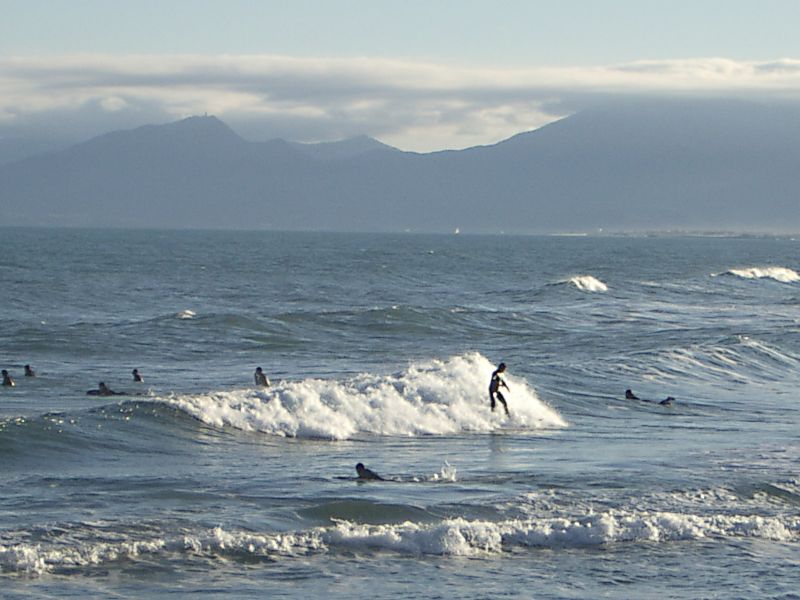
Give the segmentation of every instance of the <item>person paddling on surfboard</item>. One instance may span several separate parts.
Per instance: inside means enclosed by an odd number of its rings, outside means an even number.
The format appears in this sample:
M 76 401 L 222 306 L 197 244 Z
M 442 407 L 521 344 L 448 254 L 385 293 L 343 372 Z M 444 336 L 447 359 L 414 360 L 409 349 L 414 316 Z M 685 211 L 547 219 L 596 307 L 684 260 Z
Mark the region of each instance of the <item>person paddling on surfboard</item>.
M 506 415 L 510 416 L 506 401 L 499 389 L 503 387 L 510 391 L 502 376 L 506 369 L 506 364 L 501 362 L 496 370 L 492 374 L 489 389 L 491 407 L 492 413 L 495 410 L 496 400 L 502 404 L 505 410 Z
M 640 398 L 633 393 L 630 389 L 625 389 L 625 398 L 629 400 L 640 400 L 644 402 L 655 402 L 657 401 Z M 659 405 L 666 406 L 672 406 L 675 401 L 675 397 L 669 396 L 667 398 L 658 402 Z
M 121 392 L 116 392 L 112 390 L 108 387 L 106 383 L 101 381 L 98 385 L 98 389 L 92 390 L 87 391 L 87 395 L 100 396 L 125 395 Z
M 376 480 L 385 481 L 382 477 L 373 471 L 365 467 L 364 464 L 359 462 L 355 467 L 358 475 L 358 479 L 363 480 Z

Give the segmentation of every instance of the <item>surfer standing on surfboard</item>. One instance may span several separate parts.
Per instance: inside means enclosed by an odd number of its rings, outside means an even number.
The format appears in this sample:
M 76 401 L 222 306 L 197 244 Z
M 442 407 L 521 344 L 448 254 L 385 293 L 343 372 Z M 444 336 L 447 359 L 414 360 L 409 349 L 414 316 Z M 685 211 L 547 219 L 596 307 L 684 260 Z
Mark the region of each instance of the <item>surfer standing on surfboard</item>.
M 502 376 L 506 369 L 506 364 L 501 362 L 496 370 L 492 374 L 489 388 L 489 392 L 491 405 L 491 410 L 495 411 L 496 400 L 502 404 L 505 410 L 507 416 L 510 416 L 506 401 L 499 388 L 502 387 L 509 389 Z

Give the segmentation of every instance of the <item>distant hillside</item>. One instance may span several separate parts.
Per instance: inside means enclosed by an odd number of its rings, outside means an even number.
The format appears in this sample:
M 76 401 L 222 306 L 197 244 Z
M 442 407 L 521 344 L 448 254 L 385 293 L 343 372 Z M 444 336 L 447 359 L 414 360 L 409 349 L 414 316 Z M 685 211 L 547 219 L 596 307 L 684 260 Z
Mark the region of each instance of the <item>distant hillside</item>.
M 293 148 L 310 157 L 326 160 L 335 160 L 351 158 L 376 150 L 397 150 L 390 146 L 364 135 L 353 138 L 335 142 L 309 143 L 303 143 L 291 142 Z
M 0 167 L 0 203 L 3 224 L 85 226 L 307 229 L 354 231 L 400 231 L 527 232 L 664 230 L 668 229 L 800 232 L 800 110 L 735 102 L 631 102 L 585 111 L 535 131 L 523 133 L 495 145 L 427 154 L 404 153 L 366 137 L 328 144 L 307 145 L 279 140 L 263 143 L 246 142 L 215 117 L 195 117 L 170 124 L 110 133 L 54 154 L 44 155 Z

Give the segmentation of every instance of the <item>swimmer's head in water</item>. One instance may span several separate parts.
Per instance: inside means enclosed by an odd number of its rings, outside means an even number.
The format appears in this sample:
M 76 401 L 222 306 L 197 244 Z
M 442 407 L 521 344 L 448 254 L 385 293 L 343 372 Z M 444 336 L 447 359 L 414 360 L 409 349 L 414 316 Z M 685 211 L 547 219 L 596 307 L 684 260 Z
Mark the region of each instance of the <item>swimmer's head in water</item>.
M 365 466 L 361 462 L 357 463 L 356 468 L 357 471 L 361 471 L 364 470 Z

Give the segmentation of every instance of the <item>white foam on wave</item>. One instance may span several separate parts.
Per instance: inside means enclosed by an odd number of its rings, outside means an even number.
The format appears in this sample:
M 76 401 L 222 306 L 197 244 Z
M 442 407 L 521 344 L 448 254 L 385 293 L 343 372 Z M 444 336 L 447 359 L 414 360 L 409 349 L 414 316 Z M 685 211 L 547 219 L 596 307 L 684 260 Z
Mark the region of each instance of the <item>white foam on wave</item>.
M 466 355 L 412 364 L 400 373 L 389 375 L 364 374 L 345 380 L 308 379 L 294 382 L 282 382 L 267 390 L 236 390 L 197 395 L 180 395 L 155 400 L 177 408 L 214 427 L 232 427 L 246 431 L 257 431 L 280 436 L 319 438 L 342 440 L 361 434 L 401 436 L 440 435 L 469 431 L 489 432 L 511 423 L 516 430 L 562 427 L 567 424 L 556 411 L 540 400 L 524 379 L 512 376 L 506 377 L 511 391 L 505 394 L 512 416 L 511 422 L 500 412 L 489 411 L 488 384 L 494 366 L 477 352 Z
M 387 525 L 370 525 L 341 521 L 332 525 L 298 532 L 261 534 L 243 531 L 227 531 L 219 527 L 203 532 L 146 540 L 117 542 L 31 543 L 0 545 L 0 570 L 38 574 L 69 568 L 93 566 L 116 561 L 162 556 L 240 557 L 269 559 L 298 557 L 340 550 L 392 552 L 408 555 L 471 556 L 497 554 L 519 547 L 564 548 L 597 547 L 621 543 L 661 543 L 738 538 L 750 538 L 794 544 L 800 537 L 800 516 L 766 516 L 729 514 L 697 515 L 672 512 L 610 511 L 574 518 L 546 518 L 500 521 L 474 521 L 458 518 L 423 524 L 410 522 Z
M 745 279 L 761 279 L 768 278 L 783 283 L 794 283 L 800 281 L 800 274 L 790 268 L 771 266 L 763 267 L 751 267 L 735 269 L 731 269 L 722 274 L 728 274 Z
M 167 556 L 205 555 L 210 554 L 221 555 L 250 554 L 264 556 L 298 556 L 325 548 L 320 535 L 315 531 L 284 534 L 259 535 L 247 532 L 227 532 L 219 527 L 199 534 L 189 534 L 167 538 L 157 537 L 147 540 L 112 542 L 83 542 L 51 544 L 41 543 L 28 543 L 0 545 L 0 572 L 10 571 L 31 574 L 41 574 L 67 568 L 89 567 L 117 561 L 143 559 L 154 555 Z
M 180 319 L 192 319 L 196 316 L 195 312 L 189 309 L 187 309 L 180 312 L 175 316 Z
M 607 292 L 608 288 L 605 283 L 591 275 L 578 275 L 572 277 L 564 282 L 575 286 L 578 290 L 589 292 Z

